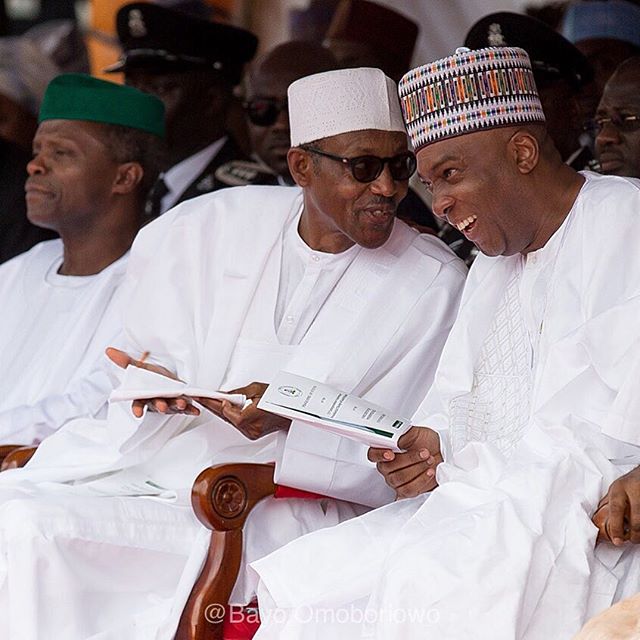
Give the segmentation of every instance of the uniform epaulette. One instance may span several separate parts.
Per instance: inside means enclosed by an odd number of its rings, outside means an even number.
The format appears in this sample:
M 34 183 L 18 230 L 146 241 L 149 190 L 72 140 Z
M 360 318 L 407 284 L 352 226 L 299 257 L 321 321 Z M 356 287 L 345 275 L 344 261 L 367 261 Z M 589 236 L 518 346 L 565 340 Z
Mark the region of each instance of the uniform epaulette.
M 234 160 L 220 166 L 215 173 L 215 178 L 222 183 L 227 186 L 262 185 L 273 185 L 278 184 L 277 176 L 265 166 L 254 161 L 240 160 Z

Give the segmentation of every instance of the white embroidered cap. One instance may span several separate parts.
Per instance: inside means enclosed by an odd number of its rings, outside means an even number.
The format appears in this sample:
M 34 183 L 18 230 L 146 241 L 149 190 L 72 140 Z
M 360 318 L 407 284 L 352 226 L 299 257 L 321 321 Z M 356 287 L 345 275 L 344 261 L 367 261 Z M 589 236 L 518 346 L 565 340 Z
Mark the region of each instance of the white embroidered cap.
M 405 131 L 395 83 L 379 69 L 371 68 L 338 69 L 301 78 L 288 87 L 288 101 L 292 147 L 344 133 L 369 129 L 388 131 Z

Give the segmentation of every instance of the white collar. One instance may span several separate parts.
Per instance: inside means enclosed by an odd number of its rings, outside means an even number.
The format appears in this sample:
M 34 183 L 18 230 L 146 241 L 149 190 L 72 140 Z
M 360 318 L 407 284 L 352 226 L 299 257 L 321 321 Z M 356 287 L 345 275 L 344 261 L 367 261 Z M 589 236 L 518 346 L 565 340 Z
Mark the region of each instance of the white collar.
M 172 167 L 161 176 L 169 190 L 168 194 L 163 198 L 162 205 L 163 211 L 171 207 L 177 200 L 192 182 L 199 176 L 228 140 L 228 136 L 223 136 L 196 153 L 181 161 Z
M 285 243 L 289 249 L 294 251 L 302 260 L 304 264 L 313 263 L 324 268 L 332 267 L 343 262 L 347 262 L 352 260 L 362 248 L 361 246 L 356 243 L 342 252 L 336 253 L 330 253 L 312 249 L 301 237 L 298 229 L 303 210 L 302 205 L 299 212 L 285 232 Z

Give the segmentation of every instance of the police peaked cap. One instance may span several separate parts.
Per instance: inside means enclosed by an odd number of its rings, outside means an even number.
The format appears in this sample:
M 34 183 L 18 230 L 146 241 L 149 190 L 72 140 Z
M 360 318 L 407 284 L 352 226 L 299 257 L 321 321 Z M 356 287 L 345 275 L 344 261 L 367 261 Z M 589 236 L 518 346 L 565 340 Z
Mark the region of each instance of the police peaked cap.
M 497 12 L 485 16 L 472 26 L 465 40 L 465 45 L 471 49 L 500 46 L 517 47 L 524 49 L 530 56 L 535 79 L 538 84 L 553 78 L 562 78 L 576 89 L 582 87 L 593 79 L 593 70 L 585 56 L 570 42 L 544 22 L 526 15 L 508 12 Z
M 109 72 L 141 70 L 157 74 L 205 69 L 217 70 L 233 85 L 240 83 L 244 65 L 252 59 L 258 46 L 258 39 L 249 31 L 229 25 L 203 20 L 182 12 L 151 3 L 138 2 L 124 5 L 118 12 L 116 18 L 116 27 L 123 54 L 120 60 L 105 71 Z

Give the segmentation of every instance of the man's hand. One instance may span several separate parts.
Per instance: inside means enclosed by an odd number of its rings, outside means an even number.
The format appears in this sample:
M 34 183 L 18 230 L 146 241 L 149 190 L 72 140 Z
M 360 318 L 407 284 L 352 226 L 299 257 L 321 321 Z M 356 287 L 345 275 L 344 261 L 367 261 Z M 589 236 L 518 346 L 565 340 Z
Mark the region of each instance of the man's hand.
M 398 441 L 399 448 L 403 449 L 403 453 L 397 453 L 388 449 L 370 448 L 368 452 L 369 460 L 376 463 L 378 471 L 384 476 L 387 484 L 395 490 L 397 498 L 404 498 L 413 497 L 432 490 L 436 487 L 435 472 L 436 468 L 443 460 L 440 450 L 440 439 L 438 434 L 430 428 L 413 426 Z
M 597 510 L 592 519 L 599 530 L 598 541 L 609 541 L 618 547 L 626 541 L 634 543 L 640 543 L 640 466 L 628 473 L 613 482 L 606 495 L 601 501 Z
M 145 406 L 148 406 L 148 410 L 165 414 L 176 414 L 199 415 L 200 411 L 191 402 L 189 398 L 183 397 L 175 398 L 158 398 L 135 400 L 132 403 L 132 413 L 139 418 L 143 416 Z M 143 361 L 131 357 L 125 352 L 109 346 L 105 352 L 109 359 L 118 366 L 124 369 L 128 366 L 133 366 L 145 369 L 175 380 L 177 379 L 176 375 L 164 367 L 147 363 Z
M 289 419 L 258 409 L 257 405 L 268 385 L 263 383 L 253 382 L 247 386 L 229 391 L 233 394 L 244 394 L 251 402 L 244 409 L 232 404 L 226 400 L 222 401 L 205 398 L 193 398 L 198 402 L 223 419 L 231 424 L 250 440 L 255 440 L 270 433 L 280 430 L 288 430 L 291 423 Z

